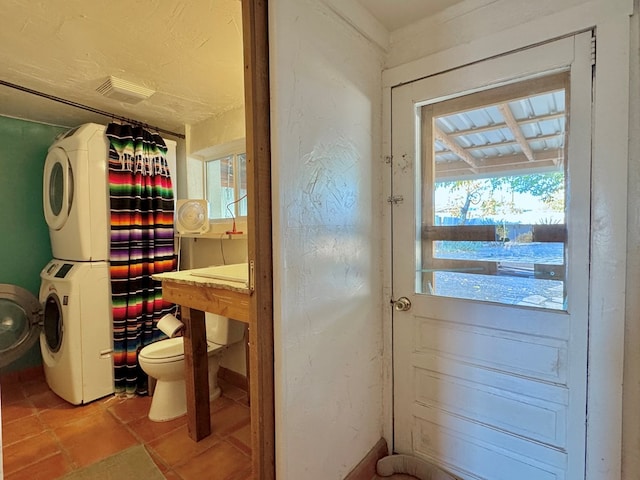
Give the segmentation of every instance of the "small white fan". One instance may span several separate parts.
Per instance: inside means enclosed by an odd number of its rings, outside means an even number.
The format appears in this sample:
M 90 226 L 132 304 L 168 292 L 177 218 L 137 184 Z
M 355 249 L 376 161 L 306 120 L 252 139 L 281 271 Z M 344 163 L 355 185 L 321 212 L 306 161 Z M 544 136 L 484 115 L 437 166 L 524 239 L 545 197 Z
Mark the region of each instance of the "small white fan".
M 195 233 L 200 234 L 209 231 L 208 204 L 207 200 L 195 199 L 183 199 L 177 201 L 176 214 L 175 219 L 176 229 L 179 234 Z

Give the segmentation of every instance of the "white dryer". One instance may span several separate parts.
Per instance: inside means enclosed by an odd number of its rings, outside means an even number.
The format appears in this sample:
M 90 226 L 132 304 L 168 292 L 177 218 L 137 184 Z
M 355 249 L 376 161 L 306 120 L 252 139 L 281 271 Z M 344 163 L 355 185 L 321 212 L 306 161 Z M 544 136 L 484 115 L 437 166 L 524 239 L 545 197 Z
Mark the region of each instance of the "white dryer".
M 45 377 L 49 386 L 58 396 L 75 405 L 86 403 L 114 392 L 111 292 L 108 262 L 76 262 L 54 259 L 42 270 L 39 299 L 43 306 L 43 323 L 40 335 L 40 343 Z
M 84 124 L 59 136 L 50 148 L 45 161 L 43 183 L 43 205 L 45 218 L 49 227 L 53 256 L 58 259 L 84 261 L 103 261 L 108 259 L 109 233 L 109 196 L 107 179 L 108 141 L 104 134 L 105 126 L 96 124 Z
M 108 158 L 109 142 L 105 134 L 106 126 L 92 123 L 88 123 L 72 129 L 60 135 L 50 147 L 45 161 L 43 181 L 43 203 L 44 215 L 49 228 L 53 257 L 59 259 L 77 261 L 104 261 L 109 259 L 110 229 L 110 208 L 108 174 Z M 176 143 L 167 139 L 167 159 L 175 182 L 176 152 Z

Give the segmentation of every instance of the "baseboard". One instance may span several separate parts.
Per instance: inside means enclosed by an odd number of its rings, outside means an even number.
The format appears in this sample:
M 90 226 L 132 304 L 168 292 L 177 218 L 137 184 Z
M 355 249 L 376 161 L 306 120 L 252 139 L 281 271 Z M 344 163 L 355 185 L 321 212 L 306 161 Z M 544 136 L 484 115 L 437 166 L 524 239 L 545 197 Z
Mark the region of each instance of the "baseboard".
M 385 439 L 381 438 L 371 450 L 367 454 L 363 460 L 346 476 L 344 480 L 372 480 L 376 474 L 376 465 L 379 459 L 388 455 L 388 448 Z
M 248 392 L 248 385 L 247 378 L 241 374 L 227 368 L 220 366 L 218 372 L 218 378 L 223 380 L 230 384 L 244 391 L 244 392 Z

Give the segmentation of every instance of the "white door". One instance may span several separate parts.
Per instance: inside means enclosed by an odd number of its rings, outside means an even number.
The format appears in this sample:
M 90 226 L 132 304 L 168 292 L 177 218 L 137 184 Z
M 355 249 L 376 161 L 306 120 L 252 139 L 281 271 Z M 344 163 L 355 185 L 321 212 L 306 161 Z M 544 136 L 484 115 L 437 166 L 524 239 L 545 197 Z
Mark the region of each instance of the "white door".
M 393 315 L 394 397 L 394 451 L 422 457 L 465 479 L 510 480 L 584 479 L 586 425 L 590 180 L 591 71 L 590 32 L 463 67 L 392 89 L 393 297 L 396 301 Z

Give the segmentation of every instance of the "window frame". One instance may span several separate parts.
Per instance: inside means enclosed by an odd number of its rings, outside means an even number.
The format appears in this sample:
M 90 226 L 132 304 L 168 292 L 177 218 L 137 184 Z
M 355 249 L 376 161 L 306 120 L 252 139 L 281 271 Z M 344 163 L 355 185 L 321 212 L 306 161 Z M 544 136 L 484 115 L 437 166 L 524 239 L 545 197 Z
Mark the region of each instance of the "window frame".
M 233 157 L 234 175 L 233 184 L 234 194 L 234 198 L 239 199 L 242 195 L 240 194 L 241 188 L 240 181 L 241 175 L 236 173 L 240 171 L 239 166 L 239 157 L 246 154 L 246 139 L 243 138 L 215 146 L 211 148 L 207 149 L 206 155 L 202 158 L 202 170 L 204 197 L 211 206 L 211 201 L 209 197 L 208 175 L 207 163 L 222 160 L 228 157 Z M 212 217 L 213 209 L 209 208 L 209 222 L 213 224 L 228 223 L 231 217 Z M 246 221 L 247 215 L 239 215 L 239 207 L 240 201 L 228 207 L 231 208 L 236 220 L 242 220 Z M 246 179 L 246 163 L 244 178 Z
M 449 296 L 432 293 L 432 287 L 435 283 L 434 273 L 441 271 L 469 270 L 478 275 L 496 276 L 498 269 L 498 262 L 479 260 L 465 260 L 443 259 L 435 257 L 434 241 L 446 241 L 497 242 L 497 224 L 444 226 L 435 224 L 435 201 L 433 197 L 434 187 L 437 182 L 434 143 L 437 137 L 434 126 L 435 119 L 456 113 L 468 111 L 552 91 L 561 88 L 567 93 L 564 114 L 566 118 L 562 168 L 565 176 L 565 218 L 563 223 L 550 225 L 544 224 L 532 225 L 533 242 L 564 243 L 564 262 L 560 268 L 548 269 L 554 280 L 562 281 L 564 290 L 562 311 L 567 309 L 568 277 L 568 230 L 567 205 L 568 199 L 567 174 L 570 91 L 568 70 L 562 71 L 547 73 L 534 78 L 442 99 L 438 99 L 417 106 L 416 129 L 421 140 L 417 146 L 420 160 L 417 166 L 416 191 L 422 192 L 417 200 L 419 205 L 416 220 L 416 248 L 419 253 L 416 259 L 416 293 L 428 293 L 439 296 Z M 501 171 L 498 167 L 489 173 L 477 175 L 460 175 L 443 179 L 461 180 L 496 176 Z M 512 167 L 504 167 L 508 175 L 519 175 Z M 521 174 L 538 173 L 536 168 L 522 170 Z M 481 300 L 506 305 L 511 304 L 487 300 Z M 458 299 L 471 299 L 466 297 L 450 296 Z

